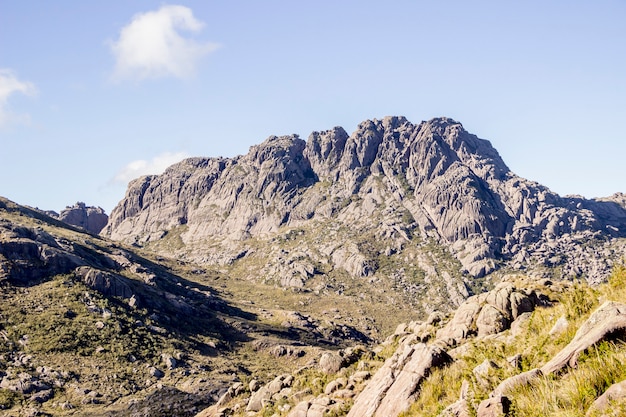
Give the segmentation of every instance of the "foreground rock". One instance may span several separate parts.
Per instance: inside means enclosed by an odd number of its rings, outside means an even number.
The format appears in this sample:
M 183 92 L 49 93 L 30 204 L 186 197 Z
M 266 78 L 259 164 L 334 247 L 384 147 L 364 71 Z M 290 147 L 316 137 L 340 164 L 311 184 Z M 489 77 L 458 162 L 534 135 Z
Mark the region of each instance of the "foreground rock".
M 354 404 L 348 413 L 348 417 L 369 417 L 374 416 L 387 417 L 396 416 L 407 409 L 414 402 L 421 383 L 428 376 L 432 369 L 445 365 L 451 361 L 450 356 L 444 351 L 437 347 L 424 344 L 407 344 L 403 349 L 392 356 L 375 375 L 364 390 L 356 399 Z
M 621 405 L 623 410 L 624 405 L 626 405 L 626 381 L 622 381 L 612 385 L 598 398 L 594 402 L 586 414 L 587 417 L 606 415 L 614 415 L 608 413 L 612 407 Z
M 541 372 L 546 375 L 557 372 L 566 366 L 576 367 L 578 357 L 584 352 L 592 346 L 603 340 L 610 338 L 622 337 L 626 333 L 626 304 L 609 301 L 607 301 L 593 313 L 590 317 L 579 329 L 570 343 L 551 360 L 541 368 Z
M 497 388 L 490 394 L 489 398 L 480 403 L 478 417 L 490 417 L 489 412 L 494 409 L 493 405 L 494 399 L 506 399 L 506 394 L 518 387 L 529 384 L 540 377 L 557 374 L 567 367 L 576 368 L 578 356 L 603 340 L 609 340 L 623 337 L 626 333 L 626 304 L 611 301 L 607 301 L 591 314 L 589 318 L 578 330 L 570 343 L 539 369 L 534 369 L 508 378 L 499 384 Z M 605 406 L 606 399 L 613 395 L 618 396 L 622 385 L 616 385 L 613 391 L 608 392 L 607 397 L 598 403 L 597 408 L 601 408 Z M 483 415 L 480 410 L 484 410 Z

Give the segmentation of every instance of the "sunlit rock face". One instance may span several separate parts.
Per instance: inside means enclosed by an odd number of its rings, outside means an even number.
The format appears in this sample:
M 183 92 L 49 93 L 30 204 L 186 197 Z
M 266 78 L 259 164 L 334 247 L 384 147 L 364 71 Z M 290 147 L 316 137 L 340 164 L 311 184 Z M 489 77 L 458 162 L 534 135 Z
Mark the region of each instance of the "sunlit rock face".
M 169 167 L 162 175 L 142 177 L 131 182 L 124 198 L 113 211 L 102 235 L 137 244 L 159 241 L 172 231 L 179 231 L 183 246 L 171 252 L 204 263 L 229 263 L 250 253 L 245 243 L 251 239 L 272 240 L 283 230 L 300 227 L 315 235 L 301 251 L 303 256 L 294 261 L 292 256 L 275 255 L 286 262 L 272 266 L 273 271 L 289 272 L 280 279 L 288 286 L 300 286 L 313 274 L 312 265 L 321 262 L 341 268 L 356 276 L 371 277 L 378 269 L 373 259 L 382 254 L 403 252 L 416 239 L 431 239 L 444 247 L 462 266 L 468 276 L 481 277 L 503 266 L 524 270 L 558 266 L 563 276 L 583 276 L 592 282 L 603 279 L 611 268 L 611 259 L 623 256 L 623 250 L 612 245 L 613 239 L 626 236 L 626 213 L 623 195 L 619 194 L 606 199 L 588 200 L 581 197 L 562 197 L 539 184 L 519 177 L 510 171 L 490 142 L 467 132 L 460 123 L 448 118 L 437 118 L 414 125 L 402 116 L 362 122 L 350 136 L 340 127 L 312 133 L 306 142 L 296 135 L 267 138 L 263 143 L 251 147 L 248 154 L 231 158 L 191 158 Z M 362 236 L 374 236 L 370 244 L 352 240 L 337 241 L 337 236 L 327 233 L 330 228 L 346 228 Z

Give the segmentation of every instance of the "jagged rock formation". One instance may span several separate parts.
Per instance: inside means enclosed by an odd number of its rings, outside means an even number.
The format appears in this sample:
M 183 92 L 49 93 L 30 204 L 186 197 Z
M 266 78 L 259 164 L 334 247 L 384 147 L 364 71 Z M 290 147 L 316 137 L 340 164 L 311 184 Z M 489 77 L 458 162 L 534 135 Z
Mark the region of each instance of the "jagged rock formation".
M 544 305 L 548 303 L 544 296 L 534 290 L 526 289 L 517 289 L 512 283 L 505 281 L 498 284 L 492 291 L 470 297 L 459 306 L 451 320 L 437 332 L 437 338 L 447 346 L 454 346 L 473 336 L 486 336 L 499 333 L 510 327 L 513 322 L 523 314 L 533 311 L 537 305 Z
M 362 277 L 374 277 L 379 267 L 376 257 L 397 253 L 401 254 L 419 239 L 437 241 L 458 260 L 468 274 L 479 277 L 504 266 L 522 270 L 558 266 L 563 276 L 583 276 L 594 283 L 605 277 L 613 259 L 622 256 L 624 248 L 614 248 L 614 238 L 626 236 L 626 211 L 622 194 L 605 199 L 589 200 L 579 197 L 561 197 L 542 186 L 513 174 L 490 143 L 465 131 L 460 123 L 448 118 L 438 118 L 415 125 L 400 116 L 362 122 L 351 136 L 339 127 L 311 134 L 306 142 L 295 135 L 269 138 L 261 144 L 251 147 L 247 155 L 230 158 L 191 158 L 170 167 L 163 175 L 142 177 L 130 183 L 125 197 L 113 211 L 103 234 L 111 238 L 135 243 L 158 242 L 173 234 L 181 239 L 183 247 L 159 249 L 203 263 L 229 264 L 254 253 L 250 239 L 271 240 L 282 230 L 304 229 L 311 239 L 301 245 L 298 256 L 272 248 L 267 259 L 282 259 L 265 272 L 270 276 L 280 276 L 281 285 L 301 287 L 316 273 L 314 265 L 325 264 Z M 448 280 L 450 296 L 458 297 L 458 281 Z
M 84 229 L 91 233 L 98 234 L 106 225 L 108 221 L 108 217 L 102 208 L 98 207 L 88 206 L 82 202 L 78 202 L 72 206 L 68 206 L 58 214 L 58 219 L 64 222 Z

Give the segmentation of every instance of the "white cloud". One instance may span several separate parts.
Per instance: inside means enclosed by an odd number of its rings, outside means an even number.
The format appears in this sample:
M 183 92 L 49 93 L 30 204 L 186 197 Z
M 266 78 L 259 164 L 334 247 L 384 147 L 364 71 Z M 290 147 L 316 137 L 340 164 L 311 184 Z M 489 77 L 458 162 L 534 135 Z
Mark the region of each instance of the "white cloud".
M 33 95 L 36 93 L 36 89 L 33 83 L 22 81 L 18 79 L 10 69 L 0 69 L 0 127 L 5 126 L 12 122 L 19 122 L 28 121 L 28 115 L 11 113 L 8 107 L 8 100 L 11 95 L 15 93 L 21 93 L 27 95 Z
M 194 74 L 198 60 L 205 55 L 217 49 L 218 45 L 213 43 L 207 42 L 202 43 L 182 36 L 180 32 L 184 31 L 196 33 L 202 30 L 204 24 L 195 18 L 191 9 L 180 5 L 166 5 L 157 10 L 135 15 L 130 23 L 120 31 L 119 39 L 110 45 L 116 61 L 113 77 L 115 80 L 130 79 L 136 79 L 140 80 L 170 76 L 181 78 L 188 78 Z
M 165 152 L 156 156 L 149 161 L 145 160 L 139 160 L 133 161 L 128 164 L 116 174 L 112 181 L 115 183 L 119 183 L 126 184 L 130 181 L 143 175 L 160 174 L 168 167 L 175 163 L 176 163 L 190 156 L 185 152 L 178 152 L 174 153 L 170 152 Z

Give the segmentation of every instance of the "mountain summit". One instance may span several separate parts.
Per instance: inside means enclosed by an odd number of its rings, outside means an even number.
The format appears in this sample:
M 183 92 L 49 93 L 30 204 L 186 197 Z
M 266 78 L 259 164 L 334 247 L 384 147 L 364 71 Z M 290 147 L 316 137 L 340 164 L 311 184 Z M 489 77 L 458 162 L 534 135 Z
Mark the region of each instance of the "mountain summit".
M 513 174 L 490 142 L 467 132 L 459 122 L 443 117 L 415 124 L 400 116 L 363 121 L 350 136 L 340 127 L 311 134 L 306 142 L 297 136 L 271 136 L 261 144 L 252 146 L 246 155 L 229 158 L 190 158 L 170 167 L 161 175 L 143 177 L 130 182 L 125 198 L 114 208 L 103 234 L 114 239 L 144 245 L 200 263 L 226 265 L 261 252 L 266 255 L 265 280 L 274 276 L 285 286 L 306 286 L 307 279 L 339 268 L 356 277 L 374 276 L 388 257 L 428 244 L 435 245 L 457 262 L 465 277 L 481 277 L 500 269 L 540 271 L 557 266 L 562 277 L 584 277 L 596 283 L 608 274 L 612 260 L 623 255 L 614 238 L 626 237 L 626 211 L 621 194 L 606 199 L 590 200 L 579 197 L 562 197 L 539 184 Z M 272 240 L 290 231 L 299 244 L 296 250 L 277 249 Z M 432 265 L 417 256 L 416 265 L 427 274 Z

